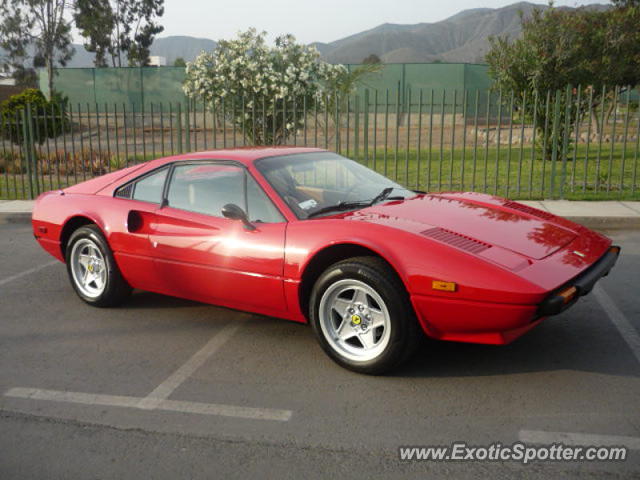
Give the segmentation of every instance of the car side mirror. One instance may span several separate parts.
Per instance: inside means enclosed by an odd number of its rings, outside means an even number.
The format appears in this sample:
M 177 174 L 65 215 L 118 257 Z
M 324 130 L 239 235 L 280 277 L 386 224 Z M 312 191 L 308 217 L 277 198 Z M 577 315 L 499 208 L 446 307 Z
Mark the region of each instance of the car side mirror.
M 239 220 L 243 222 L 245 228 L 249 230 L 254 230 L 257 228 L 250 222 L 246 212 L 242 208 L 235 204 L 230 204 L 223 205 L 222 211 L 222 215 L 226 218 L 234 220 Z

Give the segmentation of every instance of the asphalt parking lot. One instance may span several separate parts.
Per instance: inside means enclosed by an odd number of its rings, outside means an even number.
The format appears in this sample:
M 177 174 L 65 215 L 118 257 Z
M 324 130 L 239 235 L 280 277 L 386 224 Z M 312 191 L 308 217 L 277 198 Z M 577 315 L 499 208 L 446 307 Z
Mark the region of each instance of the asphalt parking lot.
M 26 224 L 0 224 L 0 478 L 426 478 L 526 477 L 640 477 L 640 231 L 609 232 L 624 251 L 615 271 L 575 307 L 547 322 L 507 347 L 428 342 L 410 364 L 388 377 L 367 377 L 341 369 L 325 356 L 306 326 L 138 291 L 121 309 L 95 309 L 79 301 L 68 282 L 65 268 L 40 249 Z M 510 444 L 517 441 L 554 443 L 563 439 L 568 442 L 627 445 L 631 448 L 626 462 L 541 462 L 525 465 L 512 462 L 408 462 L 399 460 L 399 445 L 433 446 L 462 441 L 475 445 Z

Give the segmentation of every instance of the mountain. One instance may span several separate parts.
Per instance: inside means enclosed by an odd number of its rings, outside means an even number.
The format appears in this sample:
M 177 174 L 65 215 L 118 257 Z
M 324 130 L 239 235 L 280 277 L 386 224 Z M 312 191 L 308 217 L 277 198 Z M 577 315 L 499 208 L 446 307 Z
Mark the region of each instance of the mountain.
M 545 9 L 549 6 L 523 2 L 496 9 L 480 8 L 465 10 L 440 22 L 408 25 L 384 24 L 369 30 L 329 43 L 314 43 L 325 60 L 331 63 L 360 63 L 367 55 L 376 54 L 385 63 L 421 62 L 482 63 L 489 46 L 488 40 L 490 36 L 507 34 L 512 37 L 518 36 L 521 32 L 520 14 L 529 15 L 534 8 Z M 603 5 L 591 5 L 583 8 L 608 8 Z
M 151 46 L 151 55 L 158 55 L 167 58 L 167 65 L 172 65 L 176 58 L 181 57 L 187 61 L 192 61 L 203 51 L 211 51 L 215 49 L 217 44 L 214 40 L 203 38 L 196 38 L 188 36 L 168 36 L 170 37 L 157 38 Z
M 216 48 L 217 43 L 209 39 L 186 36 L 167 36 L 169 37 L 156 38 L 153 43 L 150 50 L 152 55 L 161 56 L 167 58 L 167 65 L 171 66 L 177 57 L 181 57 L 188 61 L 193 61 L 201 51 L 210 51 Z M 94 54 L 86 51 L 82 44 L 74 44 L 76 52 L 67 66 L 70 67 L 93 67 Z
M 489 46 L 488 41 L 489 36 L 507 34 L 514 38 L 521 33 L 520 14 L 529 15 L 534 8 L 547 9 L 547 5 L 523 2 L 496 9 L 488 8 L 468 9 L 439 22 L 408 25 L 386 23 L 369 30 L 362 32 L 328 43 L 315 42 L 311 44 L 317 48 L 325 60 L 332 63 L 359 63 L 370 54 L 376 54 L 385 63 L 435 62 L 464 63 L 482 63 Z M 187 61 L 193 60 L 202 50 L 211 51 L 217 46 L 216 42 L 209 39 L 186 36 L 170 36 L 156 39 L 151 48 L 151 54 L 165 57 L 168 65 L 172 65 L 176 57 L 182 57 Z M 94 55 L 86 51 L 82 45 L 75 44 L 76 52 L 68 67 L 92 67 Z M 599 9 L 610 8 L 605 5 L 590 5 L 580 8 Z M 566 10 L 572 7 L 558 7 Z

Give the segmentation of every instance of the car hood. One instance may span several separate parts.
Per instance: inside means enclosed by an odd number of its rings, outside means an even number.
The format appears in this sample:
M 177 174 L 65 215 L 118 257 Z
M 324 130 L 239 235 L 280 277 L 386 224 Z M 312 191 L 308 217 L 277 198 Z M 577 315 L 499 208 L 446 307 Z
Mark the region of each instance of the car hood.
M 421 195 L 407 200 L 386 202 L 360 210 L 341 215 L 346 220 L 363 221 L 382 224 L 440 240 L 458 247 L 455 237 L 447 239 L 446 232 L 458 234 L 460 242 L 465 236 L 469 240 L 504 248 L 533 259 L 542 259 L 570 243 L 577 235 L 576 231 L 543 218 L 537 217 L 535 211 L 515 202 L 494 202 L 480 202 L 468 199 L 462 193 L 458 198 L 454 193 L 446 195 Z M 444 234 L 434 233 L 434 229 L 445 230 Z

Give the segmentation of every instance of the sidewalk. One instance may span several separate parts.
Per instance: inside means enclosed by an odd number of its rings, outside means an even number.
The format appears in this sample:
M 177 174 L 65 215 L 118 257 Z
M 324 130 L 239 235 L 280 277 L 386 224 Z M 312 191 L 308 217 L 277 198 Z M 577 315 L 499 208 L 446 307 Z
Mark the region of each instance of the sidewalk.
M 580 201 L 558 200 L 547 200 L 545 201 L 519 201 L 522 203 L 574 221 L 594 230 L 605 229 L 640 229 L 640 201 Z
M 551 200 L 549 201 L 521 201 L 521 203 L 564 217 L 593 229 L 625 229 L 640 228 L 640 201 L 581 201 Z M 34 202 L 27 200 L 0 200 L 0 223 L 16 223 L 29 222 L 32 209 Z
M 0 224 L 11 223 L 29 223 L 31 219 L 31 212 L 35 202 L 32 200 L 0 200 Z

